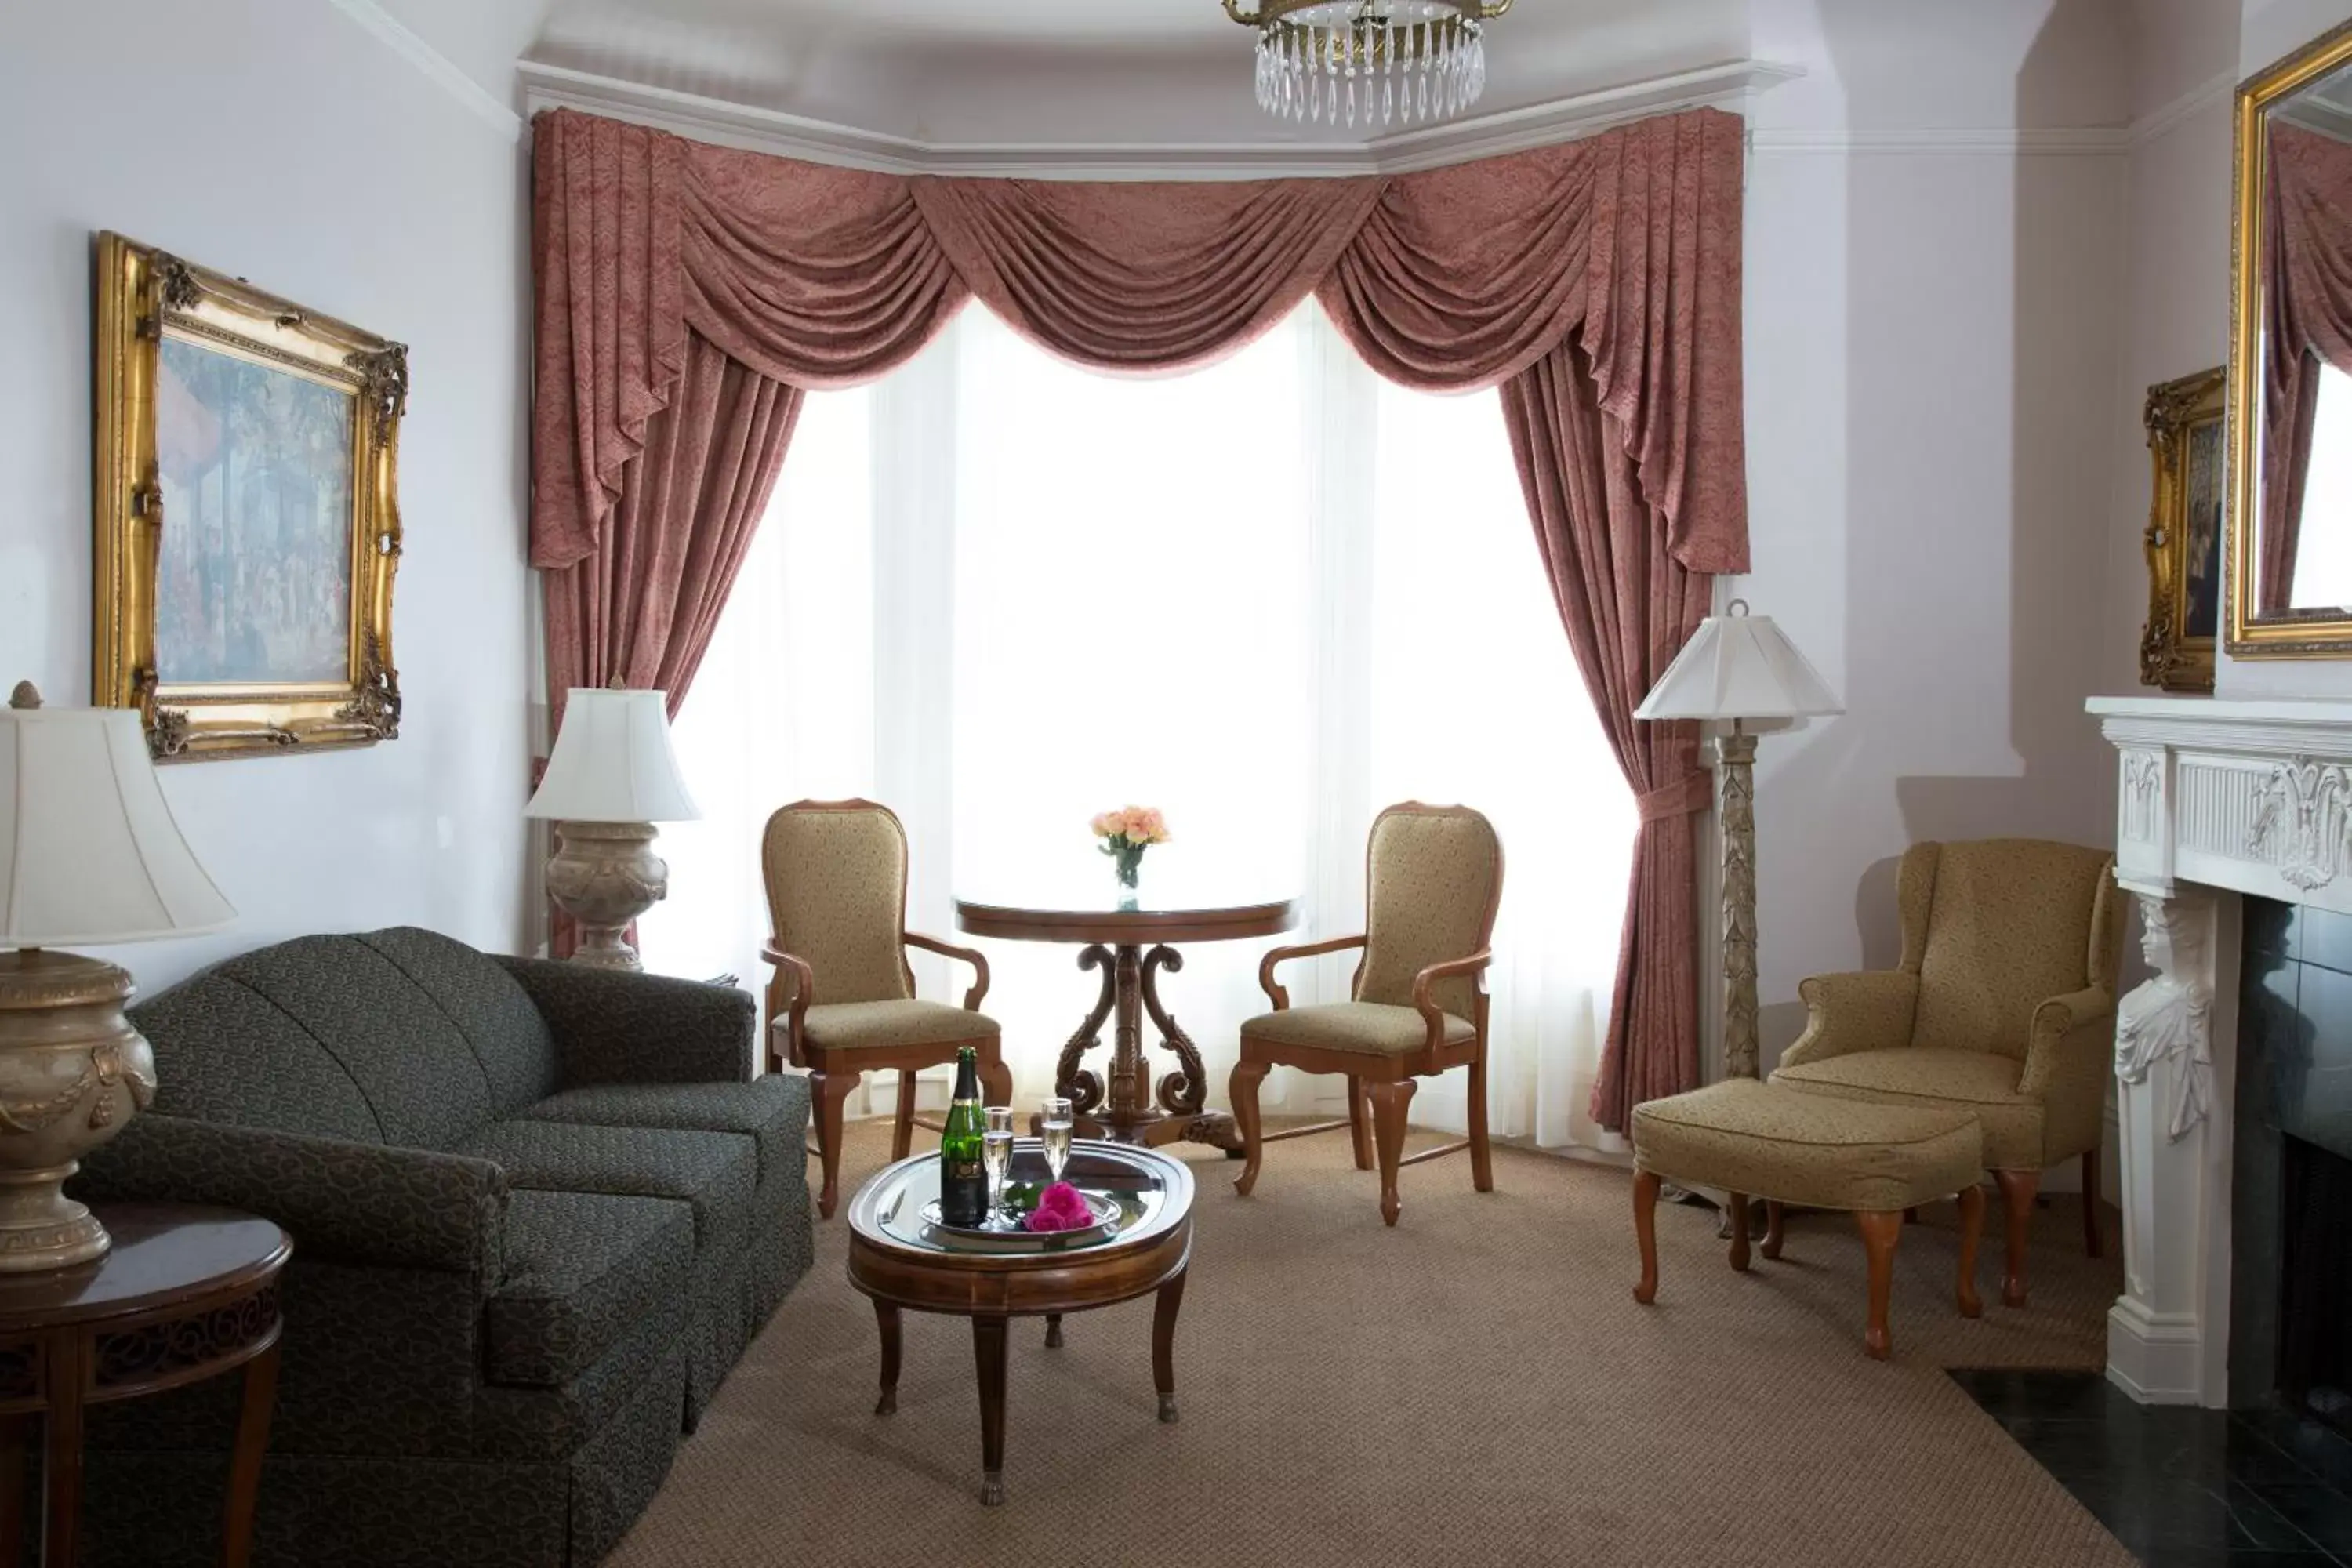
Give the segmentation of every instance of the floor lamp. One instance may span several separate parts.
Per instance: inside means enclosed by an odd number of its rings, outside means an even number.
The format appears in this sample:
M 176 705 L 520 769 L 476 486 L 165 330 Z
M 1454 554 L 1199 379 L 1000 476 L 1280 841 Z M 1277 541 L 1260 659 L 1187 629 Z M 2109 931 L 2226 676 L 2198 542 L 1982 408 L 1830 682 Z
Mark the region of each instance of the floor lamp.
M 1693 720 L 1730 723 L 1730 731 L 1718 736 L 1723 858 L 1721 898 L 1725 1076 L 1759 1078 L 1757 1026 L 1757 933 L 1752 765 L 1757 743 L 1750 722 L 1778 728 L 1799 718 L 1841 714 L 1843 706 L 1769 616 L 1749 614 L 1746 601 L 1734 599 L 1724 615 L 1706 617 L 1638 708 L 1633 717 L 1645 721 Z

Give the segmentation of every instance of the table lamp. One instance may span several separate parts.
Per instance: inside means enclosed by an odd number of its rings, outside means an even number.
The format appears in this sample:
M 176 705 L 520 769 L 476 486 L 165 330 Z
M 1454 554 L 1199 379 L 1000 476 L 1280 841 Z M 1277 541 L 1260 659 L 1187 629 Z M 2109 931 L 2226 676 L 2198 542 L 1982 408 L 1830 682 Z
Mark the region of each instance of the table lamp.
M 582 927 L 573 961 L 595 967 L 638 971 L 643 963 L 625 935 L 629 925 L 667 894 L 667 866 L 652 849 L 656 822 L 698 819 L 700 815 L 684 784 L 671 743 L 664 693 L 657 689 L 571 689 L 559 734 L 538 789 L 525 809 L 527 817 L 553 820 L 559 846 L 545 871 L 550 897 Z
M 0 1274 L 50 1270 L 94 1260 L 111 1245 L 99 1219 L 60 1190 L 83 1154 L 107 1142 L 152 1100 L 156 1084 L 151 1047 L 123 1015 L 134 985 L 123 968 L 53 948 L 58 944 L 131 942 L 197 933 L 227 924 L 235 911 L 194 858 L 163 799 L 135 710 L 45 709 L 30 682 L 23 682 L 0 714 Z
M 1633 713 L 1643 721 L 1693 720 L 1731 722 L 1731 731 L 1718 737 L 1723 863 L 1721 899 L 1725 1069 L 1727 1076 L 1753 1079 L 1760 1076 L 1757 1029 L 1756 900 L 1752 766 L 1757 741 L 1745 723 L 1842 714 L 1843 706 L 1769 616 L 1751 615 L 1745 600 L 1734 599 L 1724 615 L 1706 617 Z

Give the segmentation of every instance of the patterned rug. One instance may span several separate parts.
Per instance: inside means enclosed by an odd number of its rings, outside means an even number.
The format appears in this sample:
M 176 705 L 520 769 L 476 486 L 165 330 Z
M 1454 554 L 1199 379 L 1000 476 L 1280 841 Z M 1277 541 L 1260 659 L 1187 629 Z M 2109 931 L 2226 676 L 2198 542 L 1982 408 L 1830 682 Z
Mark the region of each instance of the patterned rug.
M 1659 1302 L 1637 1307 L 1627 1176 L 1606 1166 L 1497 1148 L 1496 1194 L 1475 1194 L 1465 1156 L 1406 1170 L 1400 1226 L 1380 1225 L 1374 1176 L 1352 1169 L 1344 1134 L 1274 1144 L 1251 1199 L 1231 1193 L 1234 1164 L 1196 1149 L 1196 1244 L 1176 1345 L 1181 1423 L 1156 1422 L 1149 1300 L 1067 1320 L 1066 1348 L 1045 1350 L 1041 1321 L 1015 1323 L 1008 1398 L 1007 1506 L 980 1508 L 978 1416 L 970 1331 L 962 1320 L 907 1314 L 898 1414 L 873 1415 L 878 1357 L 871 1307 L 846 1284 L 843 1219 L 821 1223 L 818 1262 L 746 1354 L 610 1568 L 816 1568 L 946 1563 L 1051 1568 L 1104 1565 L 1368 1564 L 1916 1565 L 2129 1568 L 2132 1558 L 1943 1373 L 1944 1367 L 2098 1367 L 2121 1267 L 2084 1258 L 2075 1200 L 2061 1196 L 2038 1219 L 2029 1308 L 1999 1305 L 1997 1238 L 1979 1262 L 1984 1318 L 1963 1321 L 1950 1304 L 1958 1238 L 1948 1204 L 1906 1230 L 1898 1254 L 1891 1363 L 1862 1354 L 1863 1254 L 1850 1220 L 1828 1214 L 1792 1219 L 1783 1258 L 1731 1273 L 1709 1208 L 1662 1207 Z M 887 1126 L 852 1129 L 844 1193 L 885 1162 Z

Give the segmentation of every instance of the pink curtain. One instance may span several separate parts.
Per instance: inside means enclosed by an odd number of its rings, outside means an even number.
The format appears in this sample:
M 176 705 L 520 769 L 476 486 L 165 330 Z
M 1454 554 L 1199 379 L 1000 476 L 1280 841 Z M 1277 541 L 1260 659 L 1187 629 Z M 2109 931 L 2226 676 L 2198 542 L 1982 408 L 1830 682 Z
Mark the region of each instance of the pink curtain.
M 1639 862 L 1610 1046 L 1612 1081 L 1681 1089 L 1695 1084 L 1691 813 L 1706 803 L 1682 741 L 1633 734 L 1630 714 L 1654 668 L 1596 629 L 1605 613 L 1656 642 L 1690 629 L 1662 603 L 1706 602 L 1710 574 L 1748 569 L 1739 383 L 1740 121 L 1708 109 L 1634 123 L 1582 142 L 1395 178 L 1159 184 L 910 179 L 824 168 L 555 110 L 535 121 L 540 299 L 531 546 L 533 563 L 554 574 L 587 564 L 596 590 L 572 595 L 562 629 L 550 593 L 551 683 L 626 647 L 628 671 L 665 669 L 675 702 L 700 654 L 647 643 L 623 628 L 649 545 L 627 535 L 684 515 L 666 506 L 627 521 L 636 456 L 661 437 L 667 408 L 682 429 L 705 418 L 691 371 L 705 350 L 765 382 L 796 389 L 856 384 L 911 359 L 972 295 L 1045 349 L 1097 368 L 1145 374 L 1182 370 L 1237 351 L 1313 293 L 1375 370 L 1411 385 L 1453 391 L 1503 384 L 1537 527 L 1588 682 L 1645 806 Z M 697 591 L 715 616 L 740 552 L 681 548 L 658 559 L 702 562 Z M 1628 564 L 1592 577 L 1570 569 L 1564 550 L 1581 534 L 1615 540 Z M 1571 441 L 1559 409 L 1568 380 L 1590 416 Z M 1623 1107 L 1596 1100 L 1604 1124 L 1622 1128 Z
M 2263 468 L 2263 524 L 2259 537 L 2257 605 L 2262 614 L 2290 609 L 2322 368 L 2327 365 L 2352 374 L 2352 146 L 2320 133 L 2274 121 L 2267 128 L 2269 168 L 2263 217 L 2265 362 Z

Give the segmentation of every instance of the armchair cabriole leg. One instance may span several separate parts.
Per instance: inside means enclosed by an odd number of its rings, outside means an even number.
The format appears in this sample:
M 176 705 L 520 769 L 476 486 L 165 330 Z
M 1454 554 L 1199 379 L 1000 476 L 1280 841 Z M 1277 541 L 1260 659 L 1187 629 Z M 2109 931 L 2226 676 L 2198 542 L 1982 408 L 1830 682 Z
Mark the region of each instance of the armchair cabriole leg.
M 1259 1100 L 1260 1087 L 1268 1070 L 1266 1064 L 1244 1058 L 1235 1066 L 1229 1081 L 1229 1099 L 1243 1144 L 1244 1166 L 1233 1184 L 1237 1195 L 1248 1196 L 1259 1174 L 1262 1158 L 1262 1136 Z
M 907 1158 L 910 1152 L 918 1075 L 911 1069 L 902 1069 L 898 1072 L 893 1129 L 892 1157 L 894 1162 Z
M 1979 1184 L 1972 1183 L 1958 1194 L 1961 1227 L 1957 1289 L 1957 1307 L 1963 1318 L 1979 1318 L 1983 1307 L 1976 1288 L 1976 1273 L 1986 1205 L 1983 1189 Z
M 1658 1284 L 1658 1268 L 1655 1236 L 1655 1215 L 1662 1179 L 1654 1173 L 1636 1170 L 1633 1185 L 1633 1219 L 1640 1262 L 1640 1274 L 1633 1294 L 1639 1304 L 1649 1305 L 1655 1300 Z
M 1761 1255 L 1768 1260 L 1778 1260 L 1781 1256 L 1785 1237 L 1784 1228 L 1785 1206 L 1780 1200 L 1768 1200 L 1766 1205 L 1766 1233 L 1760 1247 Z
M 838 1180 L 844 1134 L 844 1103 L 860 1079 L 856 1072 L 829 1072 L 813 1069 L 808 1076 L 814 1107 L 822 1183 L 818 1202 L 820 1218 L 831 1218 L 838 1202 Z
M 2003 1304 L 2020 1309 L 2027 1303 L 2027 1250 L 2040 1179 L 2039 1171 L 1998 1170 L 1994 1173 L 2005 1205 L 2005 1270 L 2002 1293 Z
M 1750 1203 L 1748 1194 L 1734 1192 L 1727 1194 L 1731 1237 L 1729 1251 L 1729 1266 L 1736 1271 L 1746 1272 L 1750 1267 Z
M 1375 1082 L 1368 1086 L 1372 1106 L 1376 1150 L 1381 1184 L 1381 1210 L 1385 1225 L 1395 1226 L 1402 1208 L 1398 1190 L 1398 1173 L 1405 1138 L 1409 1106 L 1417 1089 L 1417 1080 L 1408 1078 L 1400 1080 Z
M 1482 1033 L 1477 1051 L 1469 1067 L 1467 1129 L 1475 1192 L 1491 1193 L 1494 1187 L 1488 1126 L 1486 1044 Z
M 980 1053 L 979 1071 L 984 1091 L 992 1104 L 1010 1105 L 1013 1100 L 1013 1087 L 1011 1071 L 1002 1059 L 1001 1045 L 983 1047 Z
M 1370 1171 L 1375 1167 L 1369 1107 L 1364 1083 L 1360 1078 L 1351 1076 L 1347 1080 L 1350 1139 L 1355 1167 L 1360 1171 Z

